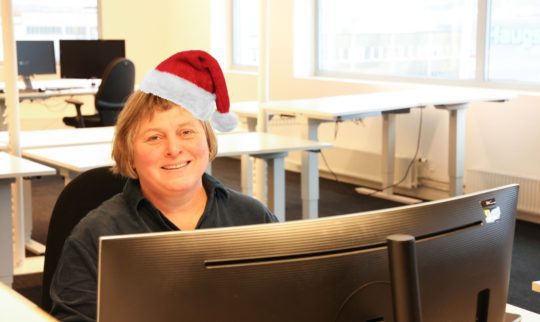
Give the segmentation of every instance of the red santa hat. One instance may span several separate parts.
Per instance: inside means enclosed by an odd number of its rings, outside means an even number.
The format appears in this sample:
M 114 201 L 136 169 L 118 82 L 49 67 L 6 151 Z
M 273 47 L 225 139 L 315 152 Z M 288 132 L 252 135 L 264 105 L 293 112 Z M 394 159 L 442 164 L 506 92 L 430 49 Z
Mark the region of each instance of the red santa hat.
M 203 120 L 208 120 L 217 131 L 230 131 L 235 128 L 238 122 L 236 115 L 229 111 L 230 103 L 224 75 L 217 61 L 208 53 L 198 50 L 179 52 L 166 59 L 147 74 L 141 83 L 139 89 L 144 92 L 152 94 L 168 100 L 188 110 L 197 118 Z M 214 112 L 214 101 L 216 109 Z

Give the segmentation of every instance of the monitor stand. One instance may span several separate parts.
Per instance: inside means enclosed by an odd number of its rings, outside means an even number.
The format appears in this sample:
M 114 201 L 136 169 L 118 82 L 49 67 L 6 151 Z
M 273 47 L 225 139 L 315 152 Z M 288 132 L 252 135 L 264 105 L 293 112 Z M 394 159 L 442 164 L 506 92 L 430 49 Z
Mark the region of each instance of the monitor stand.
M 387 237 L 387 241 L 392 294 L 394 317 L 396 321 L 405 322 L 422 322 L 420 291 L 417 266 L 415 237 L 403 234 L 395 234 Z
M 23 80 L 25 87 L 26 88 L 19 90 L 22 92 L 30 92 L 34 91 L 31 81 L 30 77 L 32 76 L 28 75 L 23 75 Z

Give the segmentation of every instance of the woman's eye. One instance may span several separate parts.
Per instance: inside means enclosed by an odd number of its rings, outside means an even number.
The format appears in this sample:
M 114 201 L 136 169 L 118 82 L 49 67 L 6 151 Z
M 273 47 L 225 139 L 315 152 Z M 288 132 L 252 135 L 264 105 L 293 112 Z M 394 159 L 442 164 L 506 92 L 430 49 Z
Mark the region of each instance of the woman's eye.
M 190 129 L 184 129 L 186 130 L 181 130 L 180 133 L 182 136 L 190 136 L 194 134 L 196 132 Z
M 150 135 L 152 136 L 148 136 L 146 140 L 147 141 L 149 141 L 150 142 L 159 140 L 159 136 L 157 135 Z

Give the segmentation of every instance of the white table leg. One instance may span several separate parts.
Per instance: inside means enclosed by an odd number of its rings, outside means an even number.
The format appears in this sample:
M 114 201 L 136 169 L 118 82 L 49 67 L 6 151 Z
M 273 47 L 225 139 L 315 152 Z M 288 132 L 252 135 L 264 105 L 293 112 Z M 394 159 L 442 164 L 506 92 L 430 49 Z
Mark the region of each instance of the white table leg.
M 0 236 L 0 281 L 10 286 L 13 284 L 13 271 L 14 265 L 13 254 L 13 231 L 12 212 L 11 183 L 15 180 L 11 179 L 0 179 L 0 227 L 1 231 Z
M 436 108 L 447 109 L 449 113 L 449 153 L 448 157 L 449 191 L 450 196 L 463 195 L 464 156 L 465 146 L 465 111 L 469 103 L 464 103 L 462 104 L 435 106 Z
M 280 222 L 286 221 L 285 208 L 285 163 L 284 159 L 287 154 L 285 153 L 279 153 L 281 154 L 269 155 L 264 157 L 267 167 L 268 175 L 267 179 L 268 193 L 268 205 Z
M 247 194 L 245 195 L 253 196 L 254 192 L 253 182 L 254 174 L 253 168 L 254 160 L 251 156 L 247 155 L 241 155 L 241 189 L 242 193 Z
M 319 186 L 318 152 L 303 151 L 301 155 L 301 187 L 302 209 L 302 219 L 318 218 Z M 303 128 L 302 137 L 309 140 L 318 141 L 318 127 L 321 122 L 317 120 L 307 118 L 304 122 L 308 123 Z
M 8 130 L 7 125 L 7 109 L 5 104 L 5 100 L 4 98 L 1 102 L 0 100 L 0 131 L 6 131 Z
M 254 172 L 254 158 L 248 155 L 241 155 L 241 190 L 244 194 L 252 196 L 254 195 L 254 188 L 253 184 Z M 245 116 L 244 120 L 247 126 L 248 132 L 253 132 L 257 130 L 257 117 L 249 117 Z
M 65 169 L 59 168 L 58 171 L 59 174 L 64 177 L 64 186 L 65 186 L 72 180 L 81 173 L 74 172 L 67 169 Z M 207 168 L 207 171 L 210 171 L 211 174 L 211 168 Z
M 395 114 L 385 113 L 383 115 L 383 120 L 382 135 L 383 139 L 382 150 L 381 157 L 382 155 L 382 188 L 386 190 L 381 192 L 386 195 L 393 195 L 393 189 L 392 185 L 394 181 L 395 155 Z

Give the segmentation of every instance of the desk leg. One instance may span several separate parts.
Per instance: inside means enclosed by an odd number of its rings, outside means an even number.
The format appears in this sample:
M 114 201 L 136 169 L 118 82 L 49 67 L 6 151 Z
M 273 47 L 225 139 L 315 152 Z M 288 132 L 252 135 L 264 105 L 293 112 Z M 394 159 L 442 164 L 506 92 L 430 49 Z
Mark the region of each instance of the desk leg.
M 436 106 L 436 108 L 447 109 L 449 113 L 449 158 L 448 162 L 449 184 L 449 195 L 452 196 L 463 195 L 464 158 L 465 144 L 464 145 L 465 135 L 465 111 L 468 103 L 461 104 Z
M 254 172 L 253 168 L 254 168 L 255 159 L 247 155 L 241 155 L 241 190 L 244 194 L 252 196 L 254 195 L 254 189 L 253 184 Z M 257 118 L 253 117 L 245 117 L 244 120 L 247 126 L 248 131 L 252 132 L 256 131 L 257 122 Z
M 242 193 L 247 194 L 245 195 L 253 196 L 254 192 L 253 183 L 254 173 L 253 169 L 254 159 L 248 155 L 241 155 L 241 189 Z
M 65 169 L 58 169 L 59 174 L 64 177 L 64 187 L 80 173 L 75 172 Z M 212 171 L 211 168 L 207 168 L 207 171 Z
M 381 192 L 385 195 L 393 195 L 393 189 L 392 185 L 394 181 L 395 155 L 395 114 L 385 113 L 383 115 L 383 130 L 382 137 L 383 135 L 382 154 L 382 188 L 386 190 Z
M 285 210 L 285 163 L 284 159 L 287 154 L 277 154 L 265 156 L 268 174 L 267 180 L 268 190 L 268 205 L 280 222 L 286 221 Z
M 40 255 L 45 254 L 45 246 L 31 238 L 33 229 L 33 225 L 32 192 L 32 179 L 24 179 L 23 182 L 24 222 L 25 231 L 24 238 L 26 249 L 35 254 Z
M 302 208 L 302 218 L 307 219 L 318 218 L 319 186 L 318 152 L 303 151 L 301 155 L 301 186 Z M 321 122 L 317 120 L 310 119 L 306 119 L 307 126 L 304 126 L 302 136 L 306 139 L 316 141 L 318 140 L 318 127 Z
M 450 132 L 449 145 L 449 168 L 450 190 L 450 196 L 463 195 L 464 156 L 464 152 L 465 146 L 464 142 L 465 134 L 465 109 L 456 109 L 454 110 L 450 110 L 450 123 L 449 128 Z
M 258 158 L 254 161 L 254 168 L 255 172 L 253 177 L 255 181 L 254 188 L 254 196 L 263 203 L 268 204 L 268 195 L 267 186 L 266 179 L 267 181 L 268 171 L 266 162 Z M 260 109 L 257 117 L 256 128 L 257 132 L 268 132 L 269 115 L 264 109 Z
M 13 271 L 14 265 L 13 254 L 13 232 L 11 186 L 13 179 L 0 179 L 0 227 L 1 231 L 0 236 L 0 281 L 7 285 L 11 286 L 13 282 Z
M 5 104 L 5 99 L 3 99 L 0 103 L 0 131 L 6 131 L 8 130 L 7 125 L 7 108 Z

